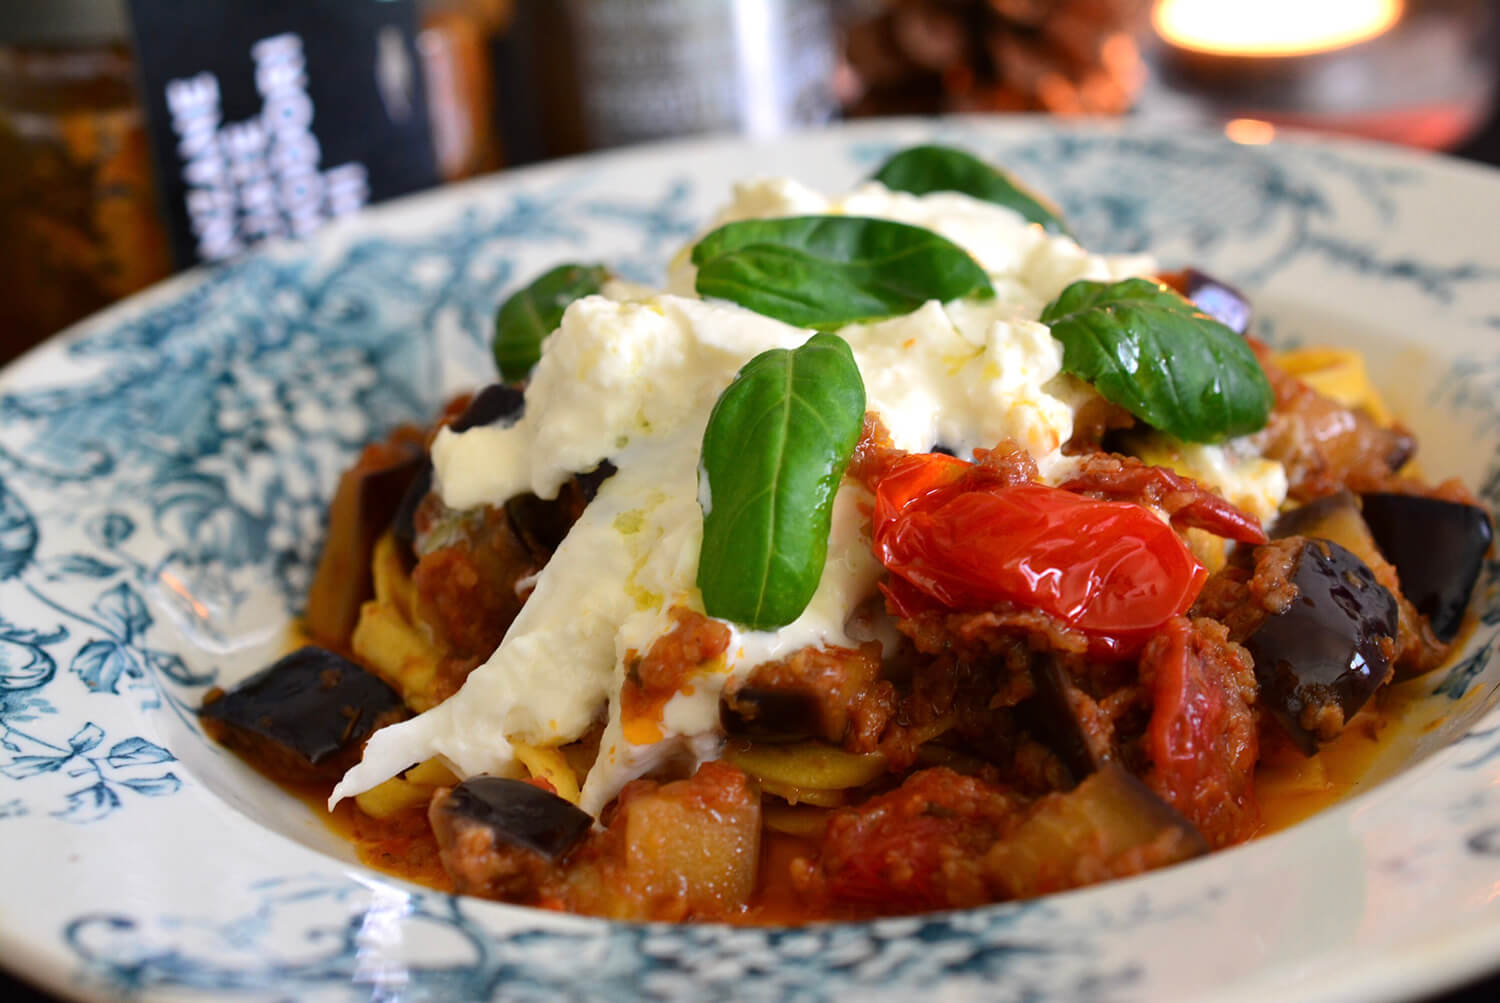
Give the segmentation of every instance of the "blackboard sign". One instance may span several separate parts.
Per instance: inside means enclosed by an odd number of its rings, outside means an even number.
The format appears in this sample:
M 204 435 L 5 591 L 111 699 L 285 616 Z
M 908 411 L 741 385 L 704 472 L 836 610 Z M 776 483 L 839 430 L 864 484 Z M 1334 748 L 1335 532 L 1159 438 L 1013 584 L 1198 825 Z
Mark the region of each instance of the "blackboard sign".
M 437 179 L 425 91 L 416 43 L 417 16 L 411 0 L 130 0 L 137 57 L 162 198 L 177 264 L 223 259 L 268 236 L 307 236 L 329 220 L 376 201 L 436 184 Z

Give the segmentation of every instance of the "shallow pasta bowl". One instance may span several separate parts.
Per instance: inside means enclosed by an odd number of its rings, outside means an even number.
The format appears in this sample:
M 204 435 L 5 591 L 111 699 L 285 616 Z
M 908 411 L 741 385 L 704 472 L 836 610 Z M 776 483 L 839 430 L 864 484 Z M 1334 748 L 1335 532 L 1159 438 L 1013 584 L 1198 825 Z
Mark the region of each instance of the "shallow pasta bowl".
M 281 650 L 307 584 L 333 482 L 361 444 L 395 421 L 426 418 L 446 395 L 486 379 L 492 310 L 507 291 L 558 259 L 604 259 L 632 278 L 651 280 L 746 174 L 790 174 L 831 192 L 849 186 L 894 149 L 932 139 L 970 147 L 1058 199 L 1088 247 L 1154 251 L 1169 268 L 1193 263 L 1248 290 L 1257 306 L 1257 333 L 1278 344 L 1339 344 L 1364 352 L 1372 379 L 1420 437 L 1427 477 L 1462 476 L 1493 508 L 1500 485 L 1500 173 L 1370 146 L 1303 141 L 1240 147 L 1219 136 L 1023 123 L 893 121 L 755 144 L 710 140 L 603 155 L 527 170 L 395 203 L 315 239 L 182 277 L 95 318 L 24 358 L 0 375 L 0 889 L 0 959 L 64 994 L 326 999 L 909 998 L 919 992 L 955 999 L 1396 999 L 1453 984 L 1500 959 L 1500 670 L 1500 562 L 1487 565 L 1474 604 L 1479 618 L 1452 663 L 1423 680 L 1422 718 L 1385 749 L 1352 797 L 1294 828 L 1177 868 L 1049 899 L 929 917 L 788 929 L 615 924 L 441 895 L 365 869 L 312 811 L 206 740 L 192 715 L 208 685 L 234 683 Z

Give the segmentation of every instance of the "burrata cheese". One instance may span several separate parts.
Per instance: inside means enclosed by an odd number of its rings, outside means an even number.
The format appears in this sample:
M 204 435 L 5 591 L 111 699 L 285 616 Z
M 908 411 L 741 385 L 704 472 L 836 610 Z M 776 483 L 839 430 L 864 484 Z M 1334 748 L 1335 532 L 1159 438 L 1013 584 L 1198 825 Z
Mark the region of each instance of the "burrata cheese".
M 798 620 L 776 631 L 734 630 L 727 658 L 705 668 L 668 702 L 649 740 L 627 735 L 618 700 L 629 652 L 643 652 L 673 624 L 668 612 L 675 604 L 703 610 L 695 584 L 702 525 L 697 452 L 713 405 L 743 365 L 763 350 L 796 347 L 813 334 L 731 304 L 699 300 L 693 290 L 693 269 L 685 249 L 670 266 L 666 293 L 622 282 L 572 304 L 549 339 L 527 388 L 525 413 L 514 425 L 440 431 L 432 446 L 436 490 L 452 509 L 498 504 L 523 491 L 553 498 L 567 479 L 608 459 L 617 467 L 535 581 L 535 589 L 496 651 L 448 701 L 406 722 L 380 730 L 332 794 L 332 802 L 362 792 L 417 762 L 440 755 L 461 775 L 520 773 L 511 742 L 553 746 L 577 740 L 601 720 L 605 723 L 598 758 L 582 784 L 582 807 L 597 815 L 627 782 L 673 760 L 701 761 L 718 754 L 718 701 L 725 683 L 760 664 L 811 645 L 856 645 L 847 628 L 854 609 L 874 594 L 881 569 L 870 549 L 865 488 L 847 480 L 836 496 L 826 565 L 813 599 Z M 940 445 L 960 455 L 1010 437 L 1031 451 L 1045 480 L 1063 480 L 1071 466 L 1059 449 L 1072 434 L 1074 414 L 1095 392 L 1062 371 L 1062 347 L 1038 319 L 1043 307 L 1076 279 L 1115 280 L 1154 272 L 1149 257 L 1092 255 L 1068 237 L 1050 235 L 1008 209 L 949 192 L 914 197 L 869 182 L 833 200 L 789 179 L 742 184 L 714 223 L 791 215 L 841 213 L 888 218 L 932 229 L 968 250 L 992 277 L 994 299 L 926 304 L 908 315 L 842 328 L 865 382 L 869 409 L 879 414 L 897 447 L 918 452 Z M 1232 453 L 1194 456 L 1215 482 L 1279 503 L 1274 471 L 1231 464 Z

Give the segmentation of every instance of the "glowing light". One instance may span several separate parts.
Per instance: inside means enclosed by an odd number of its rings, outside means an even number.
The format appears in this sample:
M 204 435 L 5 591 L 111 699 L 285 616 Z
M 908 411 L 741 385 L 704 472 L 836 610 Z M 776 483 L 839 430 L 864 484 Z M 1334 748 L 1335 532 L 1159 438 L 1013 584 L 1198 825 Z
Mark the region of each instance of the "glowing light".
M 1212 54 L 1247 56 L 1292 56 L 1327 51 L 1367 41 L 1388 31 L 1403 16 L 1404 0 L 1208 0 L 1159 0 L 1152 12 L 1153 25 L 1160 36 L 1177 47 Z
M 1263 120 L 1247 118 L 1239 118 L 1229 121 L 1224 128 L 1225 135 L 1232 141 L 1244 145 L 1266 145 L 1273 141 L 1276 131 L 1274 125 Z

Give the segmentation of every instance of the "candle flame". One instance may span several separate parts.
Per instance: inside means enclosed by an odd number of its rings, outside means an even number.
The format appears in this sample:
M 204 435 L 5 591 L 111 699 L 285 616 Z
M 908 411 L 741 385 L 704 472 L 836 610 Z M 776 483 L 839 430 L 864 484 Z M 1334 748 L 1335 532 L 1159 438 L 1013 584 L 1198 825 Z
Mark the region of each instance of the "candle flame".
M 1228 139 L 1242 145 L 1267 145 L 1275 139 L 1276 128 L 1272 123 L 1252 118 L 1236 118 L 1225 124 L 1224 131 Z
M 1246 56 L 1298 56 L 1342 48 L 1372 39 L 1389 30 L 1403 16 L 1404 0 L 1159 0 L 1152 11 L 1153 26 L 1162 38 L 1177 47 L 1210 54 Z

